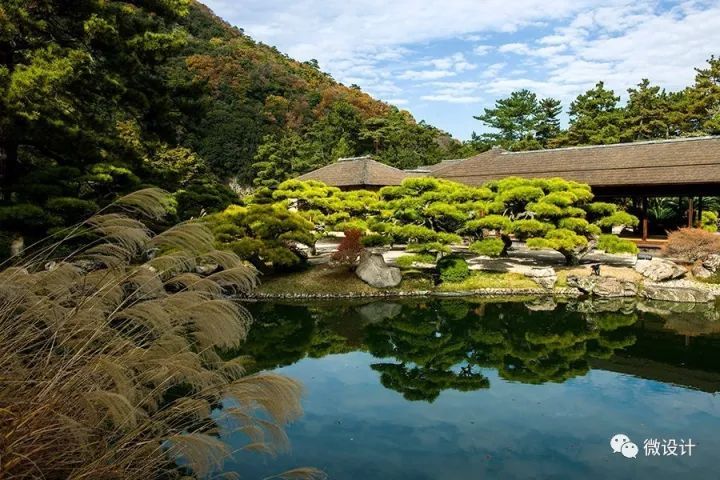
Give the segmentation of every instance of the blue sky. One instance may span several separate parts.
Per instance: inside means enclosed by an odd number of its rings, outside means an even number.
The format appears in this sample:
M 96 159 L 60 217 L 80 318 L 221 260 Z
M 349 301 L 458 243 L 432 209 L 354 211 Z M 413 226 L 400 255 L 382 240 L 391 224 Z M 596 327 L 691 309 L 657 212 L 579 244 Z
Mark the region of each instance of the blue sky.
M 481 123 L 471 117 L 516 89 L 527 88 L 541 96 L 561 99 L 566 109 L 573 98 L 602 80 L 624 98 L 627 89 L 645 77 L 669 90 L 679 89 L 692 82 L 695 67 L 702 66 L 711 54 L 720 55 L 720 1 L 570 0 L 345 0 L 202 0 L 219 15 L 260 42 L 275 46 L 297 60 L 317 59 L 322 69 L 347 85 L 355 83 L 374 96 L 412 112 L 418 120 L 424 120 L 466 140 L 473 131 L 484 131 Z

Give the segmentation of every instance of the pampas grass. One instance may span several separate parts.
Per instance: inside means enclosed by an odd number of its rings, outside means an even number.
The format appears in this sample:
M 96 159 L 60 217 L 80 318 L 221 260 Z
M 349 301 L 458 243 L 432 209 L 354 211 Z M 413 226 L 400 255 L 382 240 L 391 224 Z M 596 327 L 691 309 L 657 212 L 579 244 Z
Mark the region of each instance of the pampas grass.
M 216 474 L 231 451 L 219 435 L 220 425 L 234 425 L 247 435 L 247 449 L 271 451 L 284 447 L 287 441 L 281 426 L 300 415 L 301 385 L 289 378 L 267 373 L 245 376 L 242 359 L 222 361 L 216 348 L 237 348 L 244 340 L 252 320 L 246 309 L 229 299 L 225 294 L 250 290 L 257 285 L 256 272 L 232 253 L 215 251 L 211 233 L 201 223 L 187 222 L 155 235 L 142 219 L 157 221 L 166 212 L 167 198 L 163 191 L 148 188 L 125 197 L 81 225 L 68 229 L 57 242 L 25 253 L 25 264 L 5 267 L 0 273 L 0 478 L 95 479 L 205 478 Z M 86 238 L 88 244 L 56 259 L 55 252 L 66 251 L 61 243 Z M 307 478 L 319 478 L 315 469 L 291 471 L 286 478 L 305 472 Z M 234 406 L 210 413 L 228 399 Z

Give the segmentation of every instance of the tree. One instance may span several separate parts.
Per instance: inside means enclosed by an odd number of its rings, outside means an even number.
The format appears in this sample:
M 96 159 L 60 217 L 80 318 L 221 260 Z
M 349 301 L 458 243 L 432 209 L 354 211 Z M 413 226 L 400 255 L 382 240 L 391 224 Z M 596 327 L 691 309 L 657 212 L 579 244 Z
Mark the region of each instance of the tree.
M 528 141 L 534 139 L 538 121 L 538 116 L 542 113 L 536 95 L 528 90 L 524 89 L 510 93 L 510 97 L 497 100 L 494 108 L 485 108 L 483 115 L 473 117 L 481 121 L 491 128 L 496 129 L 498 133 L 486 133 L 481 136 L 493 144 L 509 149 L 518 141 Z
M 160 80 L 162 64 L 185 44 L 185 33 L 176 23 L 187 11 L 189 1 L 143 2 L 129 10 L 125 2 L 114 1 L 100 2 L 86 1 L 69 3 L 56 1 L 30 2 L 11 0 L 0 6 L 0 158 L 1 189 L 0 209 L 23 209 L 27 215 L 35 205 L 44 213 L 33 219 L 26 216 L 37 228 L 30 230 L 26 224 L 12 225 L 13 234 L 41 236 L 52 228 L 75 223 L 91 209 L 107 204 L 120 193 L 136 188 L 141 176 L 145 175 L 146 161 L 175 140 L 174 124 L 182 110 L 174 101 L 171 85 Z
M 715 135 L 720 133 L 720 59 L 712 55 L 708 62 L 708 66 L 704 69 L 696 68 L 696 75 L 694 84 L 685 90 L 684 107 L 684 129 L 686 133 L 705 134 Z
M 292 269 L 303 265 L 307 258 L 300 248 L 301 244 L 310 249 L 314 248 L 315 238 L 313 232 L 313 225 L 296 213 L 288 211 L 283 205 L 254 205 L 246 206 L 232 205 L 222 212 L 206 217 L 205 221 L 210 227 L 220 247 L 232 251 L 241 258 L 247 260 L 262 271 L 275 271 Z
M 561 102 L 553 98 L 538 99 L 535 94 L 524 89 L 510 93 L 510 97 L 496 101 L 495 108 L 485 110 L 484 115 L 473 117 L 499 132 L 494 133 L 487 133 L 480 136 L 473 135 L 473 142 L 480 141 L 514 151 L 545 148 L 549 141 L 561 133 L 559 116 L 562 111 Z M 480 152 L 488 149 L 480 147 Z
M 615 95 L 613 91 L 606 89 L 602 81 L 596 84 L 594 88 L 580 95 L 571 104 L 569 112 L 570 116 L 570 125 L 564 140 L 568 145 L 593 145 L 618 143 L 624 140 L 623 129 L 624 116 L 623 111 L 619 106 L 620 97 Z
M 295 165 L 305 165 L 307 157 L 306 145 L 298 135 L 292 133 L 281 137 L 266 136 L 263 143 L 258 149 L 252 166 L 255 172 L 253 183 L 258 186 L 272 187 L 291 177 Z
M 629 99 L 626 108 L 625 118 L 627 131 L 626 135 L 633 140 L 643 140 L 661 138 L 666 138 L 670 136 L 669 103 L 666 93 L 657 86 L 651 86 L 648 79 L 644 79 L 634 88 L 628 89 Z
M 561 129 L 559 116 L 562 112 L 562 106 L 560 101 L 552 98 L 546 98 L 540 100 L 538 104 L 539 109 L 536 117 L 535 134 L 535 138 L 543 147 L 547 147 L 549 142 L 561 133 Z

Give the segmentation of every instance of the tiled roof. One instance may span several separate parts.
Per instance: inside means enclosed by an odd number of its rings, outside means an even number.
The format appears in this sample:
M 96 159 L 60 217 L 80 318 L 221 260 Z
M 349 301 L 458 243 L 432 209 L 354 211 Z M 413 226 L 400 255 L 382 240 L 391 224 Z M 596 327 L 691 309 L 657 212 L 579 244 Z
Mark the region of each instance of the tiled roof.
M 508 152 L 498 149 L 494 149 L 456 163 L 441 167 L 430 174 L 437 177 L 473 185 L 510 176 L 531 177 L 560 177 L 585 183 L 594 186 L 617 186 L 695 184 L 720 183 L 720 137 L 697 137 L 692 138 L 596 146 L 563 148 L 520 152 Z
M 398 185 L 406 178 L 407 174 L 401 170 L 376 161 L 369 157 L 362 157 L 342 158 L 336 162 L 299 176 L 298 180 L 317 180 L 331 186 L 343 187 L 358 186 L 375 186 Z

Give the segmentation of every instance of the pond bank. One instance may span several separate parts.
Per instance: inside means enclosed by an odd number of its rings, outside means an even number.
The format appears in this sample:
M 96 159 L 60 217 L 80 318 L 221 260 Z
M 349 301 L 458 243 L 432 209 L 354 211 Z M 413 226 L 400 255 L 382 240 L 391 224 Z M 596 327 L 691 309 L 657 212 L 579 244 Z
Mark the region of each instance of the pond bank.
M 474 296 L 493 297 L 538 297 L 577 298 L 585 296 L 606 297 L 635 297 L 689 303 L 707 303 L 720 295 L 720 286 L 687 280 L 677 280 L 659 283 L 639 281 L 632 277 L 625 277 L 614 271 L 612 276 L 595 277 L 582 275 L 577 269 L 560 272 L 557 285 L 553 288 L 543 288 L 530 279 L 511 273 L 474 272 L 471 277 L 461 282 L 435 285 L 431 278 L 421 274 L 407 275 L 398 287 L 380 289 L 369 286 L 361 280 L 349 269 L 323 265 L 293 273 L 271 276 L 265 279 L 258 290 L 247 298 L 258 300 L 289 299 L 334 299 L 420 297 L 470 297 Z M 568 276 L 578 276 L 594 283 L 599 281 L 605 288 L 588 289 L 583 283 L 568 282 Z M 606 288 L 614 283 L 620 283 L 621 288 Z
M 580 290 L 573 288 L 558 288 L 554 290 L 548 290 L 541 288 L 485 288 L 479 289 L 456 291 L 416 290 L 380 290 L 373 292 L 318 293 L 296 292 L 276 292 L 268 293 L 260 291 L 253 294 L 247 298 L 260 300 L 285 299 L 322 299 L 335 298 L 339 299 L 348 298 L 384 298 L 407 297 L 460 297 L 483 296 L 493 297 L 514 296 L 531 296 L 535 297 L 540 296 L 572 298 L 578 298 L 583 295 Z

